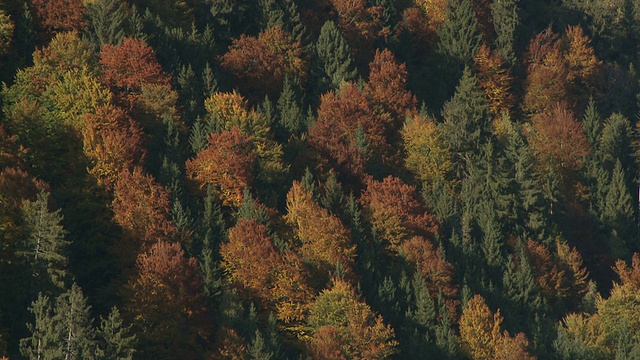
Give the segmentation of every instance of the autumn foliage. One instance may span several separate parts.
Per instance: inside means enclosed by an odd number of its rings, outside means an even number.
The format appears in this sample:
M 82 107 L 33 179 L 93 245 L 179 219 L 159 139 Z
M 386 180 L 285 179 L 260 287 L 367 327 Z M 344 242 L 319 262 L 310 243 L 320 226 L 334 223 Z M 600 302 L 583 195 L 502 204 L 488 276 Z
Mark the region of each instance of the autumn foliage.
M 507 331 L 502 332 L 501 327 L 503 319 L 499 310 L 494 314 L 486 304 L 484 299 L 479 295 L 475 295 L 467 304 L 463 311 L 460 321 L 460 336 L 464 348 L 474 360 L 486 360 L 499 359 L 503 360 L 514 359 L 536 359 L 527 352 L 528 341 L 523 333 L 519 333 L 514 337 L 510 336 Z
M 355 252 L 355 248 L 351 243 L 348 231 L 338 219 L 316 203 L 309 192 L 298 182 L 295 180 L 287 196 L 287 211 L 286 220 L 293 228 L 301 244 L 299 250 L 300 254 L 310 261 L 320 279 L 325 279 L 334 272 L 339 263 L 345 271 L 348 278 L 353 276 L 352 269 Z
M 86 10 L 85 6 L 81 0 L 33 0 L 31 6 L 42 28 L 49 32 L 61 32 L 73 30 L 81 30 L 85 24 L 84 17 Z
M 280 92 L 285 76 L 304 78 L 306 70 L 306 65 L 303 59 L 301 44 L 293 41 L 291 34 L 276 26 L 261 32 L 257 38 L 243 35 L 238 39 L 234 40 L 227 53 L 220 58 L 221 67 L 231 73 L 242 85 L 242 89 L 258 100 L 265 94 L 269 94 L 272 98 L 276 98 Z
M 360 200 L 363 207 L 363 214 L 376 230 L 376 234 L 384 241 L 389 252 L 396 253 L 402 248 L 404 242 L 416 236 L 431 238 L 438 232 L 438 223 L 427 211 L 417 198 L 415 187 L 403 183 L 400 179 L 389 176 L 382 181 L 368 180 L 367 187 Z
M 310 345 L 311 355 L 317 358 L 327 356 L 328 359 L 385 359 L 395 353 L 397 343 L 393 329 L 389 326 L 384 324 L 380 315 L 376 315 L 367 304 L 361 301 L 352 286 L 341 280 L 334 280 L 333 286 L 323 291 L 317 298 L 313 304 L 309 320 L 309 325 L 313 332 Z
M 532 118 L 532 130 L 528 135 L 531 146 L 535 151 L 541 164 L 544 169 L 553 169 L 567 177 L 579 170 L 584 163 L 586 157 L 589 152 L 589 147 L 586 141 L 582 125 L 577 121 L 571 111 L 565 104 L 556 103 L 549 112 L 544 112 L 537 115 Z
M 374 59 L 369 65 L 370 71 L 369 76 L 369 80 L 365 88 L 366 93 L 372 98 L 374 104 L 381 107 L 381 110 L 390 114 L 397 128 L 404 121 L 405 115 L 410 114 L 415 111 L 416 101 L 411 92 L 406 89 L 408 73 L 404 64 L 399 64 L 391 51 L 387 49 L 381 50 L 376 50 Z
M 114 199 L 112 205 L 115 220 L 123 229 L 128 238 L 124 241 L 129 241 L 140 245 L 132 247 L 136 253 L 141 249 L 147 249 L 153 244 L 160 241 L 170 242 L 176 240 L 177 231 L 170 219 L 170 200 L 168 191 L 157 183 L 153 177 L 144 173 L 142 169 L 135 167 L 133 171 L 125 170 L 120 173 L 114 187 Z
M 100 54 L 100 62 L 103 72 L 102 78 L 122 100 L 126 100 L 131 104 L 135 98 L 142 90 L 143 85 L 152 84 L 168 84 L 170 79 L 163 71 L 156 58 L 154 50 L 141 39 L 125 37 L 120 44 L 116 45 L 106 44 L 102 46 Z
M 174 356 L 184 358 L 201 356 L 200 342 L 210 334 L 211 324 L 208 319 L 204 300 L 200 295 L 201 282 L 196 259 L 186 257 L 179 243 L 160 241 L 138 256 L 137 263 L 138 274 L 128 283 L 131 293 L 128 308 L 137 325 L 144 335 L 141 339 L 149 352 L 163 355 L 169 352 Z
M 123 110 L 113 106 L 98 108 L 95 114 L 87 114 L 83 119 L 84 125 L 82 131 L 84 152 L 91 161 L 93 165 L 87 170 L 101 182 L 109 188 L 113 186 L 117 180 L 119 173 L 126 170 L 131 171 L 135 165 L 141 164 L 144 159 L 145 155 L 142 139 L 142 132 L 134 122 Z
M 220 196 L 226 205 L 238 206 L 242 201 L 244 189 L 250 186 L 253 179 L 252 170 L 255 156 L 250 138 L 242 135 L 237 127 L 233 127 L 230 131 L 225 130 L 219 133 L 210 134 L 208 138 L 209 146 L 199 152 L 194 159 L 188 160 L 186 164 L 187 176 L 194 181 L 199 189 L 205 191 L 210 185 L 216 195 Z
M 383 116 L 377 113 L 372 108 L 366 96 L 355 84 L 346 83 L 337 94 L 331 91 L 321 97 L 317 120 L 309 130 L 309 143 L 318 150 L 323 157 L 330 159 L 332 164 L 345 173 L 360 179 L 364 174 L 365 168 L 370 159 L 388 154 L 389 150 L 384 136 L 385 130 L 384 124 L 390 121 Z

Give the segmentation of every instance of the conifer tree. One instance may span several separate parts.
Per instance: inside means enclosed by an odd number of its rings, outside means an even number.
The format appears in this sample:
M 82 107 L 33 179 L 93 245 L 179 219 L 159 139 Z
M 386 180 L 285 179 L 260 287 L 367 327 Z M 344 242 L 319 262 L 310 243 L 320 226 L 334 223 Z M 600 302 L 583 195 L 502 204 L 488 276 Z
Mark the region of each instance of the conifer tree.
M 613 256 L 617 258 L 621 257 L 626 254 L 626 250 L 636 246 L 632 240 L 637 230 L 635 232 L 635 215 L 633 199 L 625 182 L 625 173 L 620 161 L 617 161 L 614 168 L 610 184 L 604 200 L 604 207 L 602 211 L 602 216 L 607 227 L 611 232 L 610 238 Z
M 123 320 L 117 307 L 113 307 L 106 318 L 101 319 L 99 328 L 97 330 L 97 336 L 100 342 L 99 348 L 97 352 L 98 359 L 103 360 L 132 360 L 135 352 L 136 336 L 131 330 L 131 326 L 127 327 L 123 326 Z
M 498 1 L 493 1 L 491 5 L 491 12 L 493 23 L 497 36 L 495 41 L 497 49 L 508 64 L 514 65 L 516 60 L 515 48 L 517 32 L 516 31 L 520 22 L 518 0 L 500 0 Z
M 481 35 L 477 28 L 477 22 L 472 2 L 471 0 L 447 0 L 445 20 L 438 33 L 440 40 L 439 46 L 441 52 L 452 59 L 456 64 L 469 64 L 472 60 L 480 45 L 481 39 Z
M 31 291 L 34 295 L 39 292 L 56 295 L 64 289 L 67 275 L 67 267 L 68 259 L 66 253 L 69 244 L 65 239 L 66 233 L 61 224 L 63 218 L 59 210 L 52 212 L 48 211 L 49 194 L 43 191 L 37 197 L 36 201 L 24 200 L 23 205 L 23 215 L 26 239 L 21 255 L 25 257 L 32 269 Z
M 57 297 L 54 305 L 50 302 L 49 298 L 40 294 L 29 310 L 35 315 L 35 322 L 27 326 L 32 335 L 20 341 L 20 346 L 22 355 L 31 359 L 60 359 L 79 360 L 86 359 L 90 360 L 96 358 L 95 347 L 95 329 L 91 326 L 90 308 L 78 285 L 73 284 L 71 289 Z
M 125 34 L 126 11 L 125 4 L 119 0 L 97 0 L 87 4 L 87 11 L 86 15 L 89 21 L 90 29 L 87 35 L 93 44 L 98 48 L 105 44 L 116 45 L 122 40 Z
M 285 141 L 292 135 L 299 136 L 305 129 L 305 121 L 303 113 L 299 103 L 293 81 L 290 77 L 286 77 L 283 85 L 283 89 L 278 100 L 277 106 L 278 114 L 278 128 L 280 128 L 283 134 L 281 134 L 280 138 Z
M 351 49 L 333 21 L 327 21 L 323 26 L 315 46 L 318 59 L 318 66 L 323 78 L 323 87 L 327 89 L 332 89 L 336 90 L 340 88 L 340 84 L 344 81 L 349 81 L 355 79 L 357 75 L 357 71 L 351 53 Z
M 601 133 L 601 130 L 603 125 L 603 121 L 599 113 L 593 98 L 591 98 L 585 111 L 583 119 L 583 125 L 585 133 L 586 138 L 589 145 L 592 149 L 595 149 L 598 140 Z
M 485 102 L 484 94 L 478 85 L 476 78 L 467 66 L 464 71 L 453 97 L 445 103 L 442 112 L 444 119 L 444 137 L 450 147 L 455 174 L 461 179 L 462 170 L 471 153 L 481 148 L 480 145 L 485 142 L 489 133 L 488 108 Z

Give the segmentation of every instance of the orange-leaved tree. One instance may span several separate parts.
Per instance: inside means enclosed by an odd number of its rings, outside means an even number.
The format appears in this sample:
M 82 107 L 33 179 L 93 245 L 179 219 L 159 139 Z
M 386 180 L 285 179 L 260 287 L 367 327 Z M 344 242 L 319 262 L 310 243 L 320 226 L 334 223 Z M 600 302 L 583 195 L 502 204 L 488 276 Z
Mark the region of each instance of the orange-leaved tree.
M 90 161 L 89 173 L 93 175 L 100 183 L 111 189 L 117 180 L 120 173 L 125 170 L 131 171 L 134 166 L 142 164 L 145 157 L 145 151 L 142 141 L 142 131 L 122 109 L 114 106 L 104 106 L 98 108 L 95 113 L 85 115 L 83 121 L 84 125 L 82 131 L 84 152 Z
M 387 49 L 381 50 L 376 50 L 374 59 L 369 65 L 370 70 L 369 75 L 369 80 L 365 87 L 366 94 L 372 98 L 374 105 L 380 107 L 381 111 L 387 112 L 390 114 L 396 129 L 400 127 L 407 114 L 413 114 L 416 110 L 416 99 L 407 88 L 407 83 L 408 73 L 404 64 L 399 64 L 391 51 Z
M 376 112 L 364 93 L 354 84 L 346 82 L 337 94 L 332 91 L 322 95 L 317 120 L 311 127 L 309 131 L 309 142 L 322 156 L 330 161 L 330 165 L 340 170 L 343 174 L 362 180 L 365 174 L 365 168 L 369 161 L 376 159 L 387 159 L 391 151 L 385 137 L 385 124 L 391 120 Z
M 508 68 L 505 67 L 505 61 L 497 51 L 491 49 L 484 43 L 474 57 L 474 63 L 477 75 L 478 83 L 483 90 L 488 101 L 489 109 L 490 114 L 496 119 L 505 113 L 510 114 L 511 111 L 515 104 L 515 98 L 511 89 L 513 79 Z
M 276 25 L 260 33 L 257 38 L 244 35 L 233 41 L 227 53 L 220 58 L 221 67 L 232 74 L 238 80 L 237 85 L 249 96 L 254 100 L 261 100 L 265 93 L 275 99 L 281 91 L 284 78 L 288 76 L 303 78 L 306 72 L 306 64 L 304 60 L 301 44 L 295 41 L 289 33 Z
M 375 229 L 377 235 L 385 242 L 386 250 L 392 253 L 398 253 L 404 242 L 416 236 L 431 238 L 438 232 L 438 223 L 428 212 L 418 199 L 415 187 L 404 183 L 401 179 L 390 176 L 381 181 L 369 179 L 366 183 L 367 187 L 360 199 L 363 209 L 363 215 Z
M 137 261 L 137 273 L 128 284 L 130 295 L 127 305 L 127 309 L 139 331 L 140 349 L 149 356 L 159 358 L 170 354 L 172 358 L 197 358 L 202 356 L 204 351 L 202 345 L 210 335 L 211 323 L 208 318 L 204 300 L 201 294 L 202 285 L 196 258 L 186 258 L 179 242 L 158 241 L 146 252 L 139 254 Z
M 114 198 L 112 204 L 114 219 L 123 229 L 125 237 L 121 243 L 123 251 L 129 252 L 128 256 L 135 255 L 141 250 L 147 250 L 153 244 L 159 241 L 176 241 L 177 229 L 170 219 L 170 199 L 168 191 L 150 175 L 145 174 L 141 168 L 135 167 L 133 171 L 123 170 L 119 175 L 114 187 Z
M 163 72 L 161 67 L 157 60 L 154 50 L 142 39 L 125 37 L 120 44 L 116 45 L 106 44 L 102 46 L 100 54 L 100 64 L 102 68 L 102 77 L 104 82 L 109 85 L 122 102 L 130 106 L 134 103 L 136 96 L 141 93 L 143 85 L 152 84 L 168 84 L 171 78 Z
M 199 189 L 205 190 L 210 186 L 215 195 L 219 196 L 225 205 L 238 206 L 242 203 L 244 189 L 251 185 L 253 178 L 252 170 L 254 165 L 255 153 L 251 139 L 241 134 L 240 130 L 235 126 L 229 131 L 225 130 L 219 133 L 210 134 L 208 138 L 209 145 L 197 154 L 195 158 L 188 160 L 186 164 L 187 176 L 196 183 Z

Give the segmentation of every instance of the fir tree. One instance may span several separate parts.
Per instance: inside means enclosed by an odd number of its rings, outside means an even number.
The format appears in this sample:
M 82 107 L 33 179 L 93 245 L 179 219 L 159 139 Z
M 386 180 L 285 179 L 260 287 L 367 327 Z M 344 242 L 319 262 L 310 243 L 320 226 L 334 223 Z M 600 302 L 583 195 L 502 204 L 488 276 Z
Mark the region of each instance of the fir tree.
M 82 360 L 95 358 L 95 331 L 91 324 L 90 307 L 80 288 L 74 283 L 69 291 L 59 296 L 56 300 L 55 313 L 54 318 L 57 322 L 57 328 L 61 341 L 60 347 L 56 352 L 61 358 Z
M 489 133 L 488 108 L 485 102 L 484 94 L 478 85 L 476 78 L 469 68 L 465 68 L 461 79 L 452 98 L 446 102 L 443 108 L 442 115 L 444 119 L 443 129 L 445 138 L 451 150 L 453 157 L 454 169 L 458 178 L 461 178 L 465 164 L 469 159 L 469 154 L 481 148 L 481 144 L 485 142 Z
M 593 150 L 596 147 L 601 131 L 603 124 L 602 119 L 597 110 L 594 99 L 590 98 L 587 108 L 586 108 L 583 120 L 583 125 L 585 133 L 586 138 L 588 143 Z
M 119 0 L 98 0 L 87 4 L 86 15 L 90 24 L 90 30 L 87 35 L 92 43 L 98 48 L 105 44 L 118 45 L 125 35 L 126 10 L 126 4 Z
M 602 217 L 605 222 L 606 226 L 610 231 L 610 242 L 612 249 L 612 255 L 617 258 L 624 257 L 629 249 L 638 246 L 632 242 L 635 232 L 635 218 L 634 203 L 625 181 L 625 173 L 620 162 L 617 160 L 605 199 Z
M 78 285 L 73 284 L 69 291 L 58 296 L 55 301 L 55 305 L 52 305 L 48 297 L 40 295 L 30 308 L 30 312 L 36 317 L 34 323 L 27 326 L 32 335 L 20 341 L 20 346 L 22 355 L 31 359 L 96 359 L 95 331 L 91 324 L 90 308 Z
M 131 331 L 131 326 L 127 327 L 123 325 L 123 321 L 117 308 L 113 307 L 107 317 L 101 319 L 100 326 L 97 330 L 98 339 L 100 340 L 100 344 L 97 357 L 101 360 L 132 360 L 135 352 L 136 336 Z
M 517 31 L 516 31 L 520 23 L 518 1 L 516 0 L 501 0 L 497 1 L 493 1 L 491 5 L 491 12 L 493 23 L 497 36 L 495 42 L 498 50 L 500 54 L 507 63 L 514 65 L 516 60 L 515 48 Z
M 251 360 L 270 360 L 274 358 L 274 353 L 270 352 L 259 330 L 256 330 L 254 337 L 252 341 L 247 348 L 247 358 Z
M 442 53 L 450 57 L 455 63 L 464 64 L 470 64 L 479 48 L 481 40 L 481 35 L 477 28 L 477 22 L 472 2 L 471 0 L 446 0 L 446 10 L 445 21 L 438 33 L 440 40 L 439 46 Z
M 23 205 L 23 217 L 26 236 L 22 254 L 30 265 L 32 270 L 31 291 L 34 295 L 41 291 L 50 294 L 56 294 L 65 288 L 65 281 L 68 275 L 67 270 L 68 259 L 66 253 L 69 244 L 65 239 L 66 233 L 61 224 L 63 218 L 59 210 L 51 213 L 48 209 L 49 195 L 43 191 L 37 197 L 36 201 L 24 200 Z
M 286 141 L 291 135 L 298 136 L 306 129 L 304 116 L 298 100 L 292 79 L 286 77 L 283 85 L 283 89 L 277 104 L 278 115 L 278 124 L 277 128 L 281 134 L 276 138 L 280 138 L 282 142 Z
M 261 20 L 261 28 L 265 30 L 271 27 L 276 26 L 283 28 L 284 27 L 285 19 L 284 20 L 285 15 L 284 11 L 281 7 L 281 2 L 278 0 L 258 0 L 262 15 Z
M 351 54 L 351 49 L 333 21 L 327 21 L 322 28 L 315 47 L 318 60 L 318 67 L 322 77 L 322 87 L 332 89 L 338 89 L 343 81 L 349 81 L 355 79 L 357 75 L 357 70 Z M 322 88 L 318 91 L 324 92 Z

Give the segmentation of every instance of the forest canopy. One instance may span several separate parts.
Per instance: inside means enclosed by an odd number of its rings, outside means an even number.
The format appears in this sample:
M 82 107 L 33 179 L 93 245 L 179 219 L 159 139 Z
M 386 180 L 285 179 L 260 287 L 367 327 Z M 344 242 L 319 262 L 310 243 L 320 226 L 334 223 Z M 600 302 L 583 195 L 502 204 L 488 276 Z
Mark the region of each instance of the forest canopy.
M 0 9 L 0 359 L 552 359 L 640 359 L 640 195 L 640 1 L 515 0 L 3 0 Z

